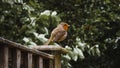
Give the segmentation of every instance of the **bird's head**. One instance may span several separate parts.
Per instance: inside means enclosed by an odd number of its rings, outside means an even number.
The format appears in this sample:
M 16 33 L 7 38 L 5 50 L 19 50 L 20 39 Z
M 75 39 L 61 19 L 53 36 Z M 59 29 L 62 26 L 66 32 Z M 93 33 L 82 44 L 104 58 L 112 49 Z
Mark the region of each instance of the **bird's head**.
M 67 31 L 69 26 L 71 25 L 66 24 L 68 23 L 62 22 L 59 24 L 62 25 L 65 30 Z

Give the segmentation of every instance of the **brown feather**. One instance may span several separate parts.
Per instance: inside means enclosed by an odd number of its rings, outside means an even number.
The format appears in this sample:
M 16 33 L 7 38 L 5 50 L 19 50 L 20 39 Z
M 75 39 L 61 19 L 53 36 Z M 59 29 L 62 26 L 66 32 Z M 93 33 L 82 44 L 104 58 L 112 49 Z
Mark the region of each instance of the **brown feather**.
M 44 44 L 47 45 L 51 42 L 54 42 L 59 41 L 59 42 L 64 40 L 66 38 L 67 34 L 68 26 L 70 26 L 66 23 L 61 23 L 54 29 L 53 30 L 51 33 L 50 39 L 48 39 L 48 41 Z

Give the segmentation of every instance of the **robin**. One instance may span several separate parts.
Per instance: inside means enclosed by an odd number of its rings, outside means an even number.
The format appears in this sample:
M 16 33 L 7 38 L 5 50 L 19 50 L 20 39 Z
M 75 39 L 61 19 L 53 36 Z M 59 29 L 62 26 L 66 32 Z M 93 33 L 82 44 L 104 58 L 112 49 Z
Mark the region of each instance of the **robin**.
M 62 22 L 59 24 L 58 25 L 56 28 L 55 27 L 51 33 L 51 35 L 47 42 L 44 44 L 47 45 L 51 42 L 60 42 L 64 40 L 67 36 L 68 27 L 71 25 L 66 24 L 68 23 Z

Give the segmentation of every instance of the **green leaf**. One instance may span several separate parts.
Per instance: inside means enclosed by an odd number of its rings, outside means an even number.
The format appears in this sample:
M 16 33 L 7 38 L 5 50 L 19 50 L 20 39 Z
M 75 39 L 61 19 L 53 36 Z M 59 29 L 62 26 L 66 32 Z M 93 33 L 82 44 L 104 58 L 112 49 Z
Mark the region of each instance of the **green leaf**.
M 68 60 L 71 60 L 71 57 L 67 54 L 68 55 L 64 55 L 62 56 Z
M 26 43 L 30 41 L 29 38 L 25 37 L 24 36 L 23 41 L 27 42 Z
M 96 49 L 95 47 L 95 51 L 98 57 L 99 55 L 100 57 L 100 51 L 98 47 Z
M 75 61 L 77 61 L 78 57 L 78 55 L 75 55 L 71 58 Z
M 76 48 L 76 49 L 78 53 L 78 57 L 79 55 L 80 59 L 84 59 L 85 58 L 83 53 L 81 49 Z

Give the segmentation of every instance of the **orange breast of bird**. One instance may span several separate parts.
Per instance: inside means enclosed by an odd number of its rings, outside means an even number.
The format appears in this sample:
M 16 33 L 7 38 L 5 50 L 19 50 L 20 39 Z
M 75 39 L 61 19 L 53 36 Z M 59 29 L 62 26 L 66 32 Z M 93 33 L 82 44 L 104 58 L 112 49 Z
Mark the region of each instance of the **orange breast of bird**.
M 64 25 L 63 27 L 67 32 L 68 28 L 68 25 Z

